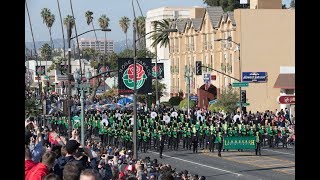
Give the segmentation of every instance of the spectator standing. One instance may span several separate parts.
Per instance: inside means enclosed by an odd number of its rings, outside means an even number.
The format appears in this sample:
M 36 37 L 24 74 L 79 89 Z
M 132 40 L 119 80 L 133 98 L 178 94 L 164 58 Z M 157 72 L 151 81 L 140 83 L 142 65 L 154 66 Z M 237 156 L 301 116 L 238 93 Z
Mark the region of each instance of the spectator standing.
M 56 154 L 53 152 L 45 152 L 42 157 L 42 161 L 36 164 L 26 173 L 25 180 L 41 180 L 48 174 L 49 174 L 54 164 L 56 158 Z

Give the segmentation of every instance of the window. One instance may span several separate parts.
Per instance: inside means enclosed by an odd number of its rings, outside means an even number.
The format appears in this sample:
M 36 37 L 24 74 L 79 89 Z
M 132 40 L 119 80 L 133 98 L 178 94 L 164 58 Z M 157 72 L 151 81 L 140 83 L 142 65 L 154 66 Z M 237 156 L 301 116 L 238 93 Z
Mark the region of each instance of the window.
M 177 89 L 179 90 L 180 89 L 179 84 L 179 78 L 177 78 Z
M 177 73 L 179 73 L 179 69 L 180 65 L 179 62 L 179 58 L 177 58 Z
M 173 78 L 173 82 L 172 83 L 174 91 L 175 91 L 175 78 Z
M 214 67 L 212 54 L 210 57 L 210 66 L 211 68 Z

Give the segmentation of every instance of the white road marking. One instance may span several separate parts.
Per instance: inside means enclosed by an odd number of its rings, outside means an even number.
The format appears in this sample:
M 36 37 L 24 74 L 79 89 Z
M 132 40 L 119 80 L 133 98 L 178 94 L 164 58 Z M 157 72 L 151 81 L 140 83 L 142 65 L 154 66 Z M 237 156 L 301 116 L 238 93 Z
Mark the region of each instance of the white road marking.
M 205 167 L 217 170 L 226 172 L 237 175 L 238 176 L 242 176 L 242 174 L 237 173 L 222 169 L 206 165 L 190 161 L 182 159 L 175 157 L 170 156 L 163 154 L 161 155 L 172 158 L 178 160 L 194 164 Z M 148 151 L 155 154 L 159 154 L 159 153 L 151 151 Z
M 287 153 L 273 150 L 267 149 L 261 149 L 263 150 L 276 152 L 281 154 L 285 154 L 295 156 L 295 154 Z

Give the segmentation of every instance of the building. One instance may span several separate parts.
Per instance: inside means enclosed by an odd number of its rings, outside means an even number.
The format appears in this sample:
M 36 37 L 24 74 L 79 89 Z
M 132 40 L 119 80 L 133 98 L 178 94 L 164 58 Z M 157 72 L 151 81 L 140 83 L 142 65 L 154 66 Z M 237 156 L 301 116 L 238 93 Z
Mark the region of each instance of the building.
M 52 61 L 48 61 L 46 62 L 42 61 L 38 61 L 38 66 L 41 66 L 44 71 L 44 75 L 39 76 L 39 81 L 42 85 L 42 87 L 47 86 L 48 82 L 50 86 L 54 88 L 57 93 L 61 94 L 62 92 L 62 84 L 67 85 L 68 83 L 67 75 L 65 74 L 61 74 L 61 72 L 56 70 L 52 70 L 49 72 L 47 71 L 50 66 L 52 65 Z M 29 72 L 33 74 L 28 74 L 29 77 L 33 77 L 33 79 L 28 80 L 31 81 L 31 86 L 34 87 L 38 88 L 38 77 L 36 73 L 37 64 L 35 60 L 29 60 L 25 62 L 25 65 Z M 90 65 L 90 63 L 85 60 L 82 60 L 82 66 L 83 72 L 89 71 L 92 72 L 92 75 L 95 75 L 95 71 Z M 76 70 L 80 69 L 80 67 L 79 60 L 71 60 L 71 73 L 73 74 Z
M 162 7 L 157 9 L 149 10 L 147 13 L 146 20 L 145 25 L 146 23 L 146 34 L 151 32 L 154 31 L 153 22 L 156 21 L 160 21 L 164 19 L 175 19 L 194 18 L 199 17 L 203 14 L 204 10 L 204 8 L 198 7 Z M 151 37 L 150 39 L 151 33 L 150 35 L 146 35 L 146 48 L 152 52 L 156 53 L 157 55 L 157 63 L 163 63 L 164 67 L 164 72 L 166 75 L 170 73 L 169 49 L 169 46 L 165 47 L 165 46 L 160 47 L 160 44 L 155 51 L 155 48 L 151 47 L 152 41 Z M 171 80 L 170 76 L 166 76 L 162 79 L 158 81 L 165 84 L 166 84 L 166 92 L 164 92 L 164 96 L 162 97 L 161 97 L 160 101 L 168 101 L 170 97 L 171 88 L 170 83 L 171 85 Z M 153 63 L 155 63 L 155 60 L 153 60 Z
M 114 50 L 114 41 L 112 40 L 106 40 L 105 42 L 105 39 L 98 39 L 98 41 L 97 42 L 95 38 L 81 38 L 79 42 L 79 47 L 80 49 L 91 48 L 96 49 L 94 50 L 99 51 L 99 49 L 101 53 L 109 52 L 113 52 Z M 105 45 L 106 43 L 106 47 Z
M 263 111 L 268 109 L 273 111 L 280 108 L 277 98 L 278 99 L 281 89 L 273 87 L 279 75 L 279 68 L 285 66 L 294 67 L 295 61 L 295 11 L 291 9 L 282 9 L 282 5 L 280 0 L 255 0 L 256 4 L 249 9 L 237 9 L 232 12 L 223 12 L 221 7 L 207 7 L 200 21 L 196 18 L 192 18 L 181 20 L 173 24 L 171 28 L 177 28 L 178 32 L 170 33 L 170 52 L 171 70 L 172 74 L 171 79 L 171 96 L 176 96 L 180 90 L 186 93 L 187 87 L 181 85 L 186 83 L 184 77 L 184 71 L 185 67 L 190 67 L 194 71 L 195 61 L 201 61 L 202 65 L 215 69 L 211 71 L 204 68 L 201 76 L 194 73 L 191 79 L 191 94 L 197 94 L 199 99 L 198 104 L 200 107 L 207 106 L 211 98 L 203 97 L 213 93 L 213 99 L 217 98 L 225 88 L 232 87 L 232 84 L 242 78 L 243 74 L 260 72 L 267 75 L 265 81 L 250 81 L 248 87 L 242 87 L 246 92 L 247 101 L 250 105 L 246 107 L 248 111 Z M 214 77 L 207 85 L 204 81 L 204 74 L 209 74 L 209 77 Z M 226 40 L 230 37 L 232 41 Z M 214 70 L 224 73 L 224 74 L 219 73 Z

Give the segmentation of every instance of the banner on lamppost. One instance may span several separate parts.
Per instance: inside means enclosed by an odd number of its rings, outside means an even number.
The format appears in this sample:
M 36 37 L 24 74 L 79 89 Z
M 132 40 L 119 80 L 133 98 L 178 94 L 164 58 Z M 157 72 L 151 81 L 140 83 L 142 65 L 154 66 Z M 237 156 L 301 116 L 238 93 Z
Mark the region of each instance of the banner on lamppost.
M 40 75 L 45 75 L 45 66 L 36 66 L 36 75 L 42 76 Z
M 122 58 L 118 59 L 118 91 L 119 95 L 133 94 L 134 92 L 134 65 L 133 58 Z M 151 58 L 140 58 L 136 60 L 136 88 L 137 94 L 143 94 L 152 93 L 152 67 Z
M 153 79 L 156 79 L 156 75 L 158 80 L 159 79 L 165 78 L 164 77 L 164 67 L 163 63 L 157 63 L 157 69 L 154 62 L 153 64 L 152 62 L 152 75 Z
M 60 67 L 61 67 L 60 74 L 63 75 L 67 75 L 68 69 L 68 65 L 66 64 L 67 65 L 61 64 Z
M 99 65 L 98 69 L 98 73 L 106 72 L 106 71 L 110 71 L 110 66 L 107 62 L 105 65 L 106 66 L 100 65 Z M 109 77 L 110 75 L 110 73 L 109 72 L 105 74 L 105 77 Z

